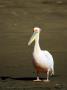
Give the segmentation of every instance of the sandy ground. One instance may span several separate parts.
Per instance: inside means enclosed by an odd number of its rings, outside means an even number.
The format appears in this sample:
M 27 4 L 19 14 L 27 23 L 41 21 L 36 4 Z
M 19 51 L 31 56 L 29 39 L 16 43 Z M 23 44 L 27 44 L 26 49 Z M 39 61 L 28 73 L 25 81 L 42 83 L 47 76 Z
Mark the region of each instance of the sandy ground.
M 22 90 L 67 90 L 67 51 L 67 1 L 65 0 L 0 0 L 0 90 Z M 41 82 L 33 82 L 33 81 L 36 77 L 35 71 L 32 62 L 32 53 L 34 44 L 31 45 L 33 46 L 28 47 L 27 44 L 29 39 L 33 32 L 32 31 L 32 30 L 34 26 L 38 26 L 42 28 L 42 31 L 40 37 L 40 45 L 42 49 L 45 49 L 49 51 L 53 55 L 55 64 L 55 76 L 51 77 L 50 78 L 51 81 L 49 83 Z M 41 79 L 46 78 L 46 75 L 44 74 L 40 74 Z

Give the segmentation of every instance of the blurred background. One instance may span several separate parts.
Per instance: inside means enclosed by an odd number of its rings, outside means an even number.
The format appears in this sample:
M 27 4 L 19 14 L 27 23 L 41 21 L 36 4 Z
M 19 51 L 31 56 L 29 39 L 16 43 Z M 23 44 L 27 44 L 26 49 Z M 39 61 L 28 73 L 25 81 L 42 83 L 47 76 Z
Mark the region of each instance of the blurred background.
M 34 71 L 35 72 L 32 62 L 32 55 L 34 44 L 33 42 L 32 46 L 28 47 L 27 42 L 28 44 L 29 39 L 31 36 L 33 32 L 33 27 L 37 26 L 43 29 L 40 35 L 40 45 L 42 49 L 47 50 L 53 55 L 55 64 L 55 73 L 59 75 L 60 75 L 57 80 L 58 80 L 62 81 L 67 82 L 67 68 L 66 70 L 67 64 L 67 0 L 0 0 L 0 77 L 4 76 L 19 77 L 34 77 L 35 75 Z

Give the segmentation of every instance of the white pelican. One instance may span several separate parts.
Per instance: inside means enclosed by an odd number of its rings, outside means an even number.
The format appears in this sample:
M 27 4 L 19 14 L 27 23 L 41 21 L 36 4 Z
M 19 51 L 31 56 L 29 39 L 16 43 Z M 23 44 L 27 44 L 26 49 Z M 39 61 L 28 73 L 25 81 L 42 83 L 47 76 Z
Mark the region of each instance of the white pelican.
M 34 57 L 33 63 L 36 70 L 37 75 L 37 79 L 34 81 L 41 81 L 39 78 L 39 72 L 46 72 L 47 74 L 47 79 L 43 81 L 49 81 L 49 74 L 54 75 L 54 63 L 52 55 L 46 50 L 41 50 L 40 46 L 39 45 L 39 37 L 41 29 L 38 27 L 34 27 L 34 31 L 33 29 L 34 32 L 28 43 L 28 45 L 32 45 L 31 44 L 35 39 L 35 42 L 33 54 L 33 59 Z

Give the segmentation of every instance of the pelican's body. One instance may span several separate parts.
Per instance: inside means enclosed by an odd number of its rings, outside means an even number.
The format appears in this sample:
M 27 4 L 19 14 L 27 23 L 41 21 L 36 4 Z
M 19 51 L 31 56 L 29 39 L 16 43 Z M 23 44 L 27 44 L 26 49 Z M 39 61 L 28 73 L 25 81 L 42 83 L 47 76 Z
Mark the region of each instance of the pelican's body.
M 39 78 L 39 74 L 38 76 L 39 72 L 47 72 L 47 80 L 45 81 L 49 81 L 49 73 L 51 73 L 51 75 L 54 74 L 54 63 L 52 55 L 46 50 L 41 50 L 40 46 L 39 45 L 39 40 L 40 28 L 36 27 L 34 29 L 34 33 L 28 44 L 29 46 L 31 44 L 34 39 L 35 41 L 34 49 L 33 54 L 33 59 L 34 57 L 33 62 L 33 63 L 35 67 L 37 74 L 37 80 L 35 81 L 39 81 L 40 79 Z

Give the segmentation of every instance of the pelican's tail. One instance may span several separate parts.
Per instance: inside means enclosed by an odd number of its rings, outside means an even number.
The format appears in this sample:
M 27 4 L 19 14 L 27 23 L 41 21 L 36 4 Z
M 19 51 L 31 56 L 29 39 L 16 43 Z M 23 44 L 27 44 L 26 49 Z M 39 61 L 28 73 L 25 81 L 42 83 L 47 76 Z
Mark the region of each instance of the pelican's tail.
M 51 76 L 55 75 L 54 74 L 54 68 L 52 68 L 51 71 Z

